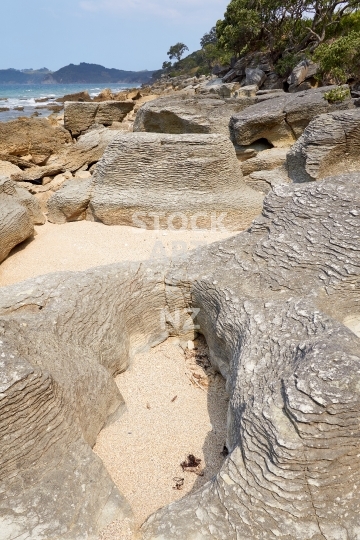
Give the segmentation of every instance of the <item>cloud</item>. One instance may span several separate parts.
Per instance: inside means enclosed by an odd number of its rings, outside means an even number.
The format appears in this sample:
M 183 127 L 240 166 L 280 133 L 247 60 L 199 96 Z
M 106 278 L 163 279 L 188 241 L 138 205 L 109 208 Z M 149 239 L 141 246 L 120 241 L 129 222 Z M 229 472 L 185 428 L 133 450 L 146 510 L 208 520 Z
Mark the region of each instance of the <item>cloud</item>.
M 176 1 L 168 0 L 81 0 L 80 5 L 81 9 L 91 12 L 106 12 L 125 16 L 134 14 L 139 15 L 152 15 L 160 18 L 171 19 L 177 21 L 185 20 L 189 21 L 209 19 L 215 22 L 217 18 L 221 17 L 225 10 L 229 0 L 180 0 Z

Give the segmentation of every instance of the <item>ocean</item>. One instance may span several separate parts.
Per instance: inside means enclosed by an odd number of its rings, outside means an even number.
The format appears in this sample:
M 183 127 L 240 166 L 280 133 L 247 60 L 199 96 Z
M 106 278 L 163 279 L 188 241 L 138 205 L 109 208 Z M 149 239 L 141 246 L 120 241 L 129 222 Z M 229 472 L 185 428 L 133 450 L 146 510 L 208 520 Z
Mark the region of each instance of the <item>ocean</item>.
M 53 111 L 42 107 L 48 104 L 54 104 L 55 99 L 65 95 L 79 92 L 87 90 L 91 97 L 96 97 L 104 88 L 109 88 L 114 92 L 119 92 L 127 88 L 132 88 L 136 85 L 118 83 L 118 84 L 106 83 L 108 84 L 66 84 L 68 85 L 56 84 L 52 85 L 46 84 L 22 85 L 0 85 L 0 116 L 0 121 L 7 121 L 15 119 L 21 116 L 30 116 L 35 112 L 39 113 L 39 117 L 49 116 Z M 43 99 L 47 97 L 47 101 L 39 103 L 34 100 L 39 99 Z M 19 107 L 24 110 L 14 110 Z M 5 111 L 1 109 L 10 109 Z

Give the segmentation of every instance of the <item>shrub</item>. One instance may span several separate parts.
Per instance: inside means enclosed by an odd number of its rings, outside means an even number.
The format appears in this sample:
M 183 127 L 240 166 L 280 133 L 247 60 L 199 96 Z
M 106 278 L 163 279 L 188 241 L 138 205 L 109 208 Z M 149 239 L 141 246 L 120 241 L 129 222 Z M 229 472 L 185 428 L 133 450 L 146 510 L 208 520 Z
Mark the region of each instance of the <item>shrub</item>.
M 350 97 L 351 97 L 350 91 L 348 87 L 340 86 L 342 87 L 337 87 L 329 91 L 324 94 L 324 98 L 330 103 L 342 102 L 346 99 Z

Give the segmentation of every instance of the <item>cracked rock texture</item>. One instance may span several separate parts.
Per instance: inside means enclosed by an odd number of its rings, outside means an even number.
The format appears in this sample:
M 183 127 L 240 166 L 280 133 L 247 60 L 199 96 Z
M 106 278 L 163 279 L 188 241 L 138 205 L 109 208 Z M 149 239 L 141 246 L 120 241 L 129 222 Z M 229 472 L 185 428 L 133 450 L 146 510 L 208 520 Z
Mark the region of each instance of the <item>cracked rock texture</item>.
M 249 107 L 242 112 L 232 116 L 230 123 L 230 129 L 234 143 L 241 145 L 248 145 L 260 139 L 265 138 L 275 147 L 289 147 L 300 137 L 307 126 L 317 115 L 339 109 L 354 109 L 355 105 L 350 98 L 342 103 L 331 104 L 322 96 L 331 87 L 322 87 L 306 91 L 290 94 L 285 93 L 281 96 L 258 103 Z
M 197 96 L 189 98 L 185 96 L 182 98 L 178 96 L 169 96 L 160 98 L 145 104 L 140 108 L 137 114 L 133 129 L 134 132 L 149 132 L 178 134 L 185 133 L 220 133 L 229 136 L 229 122 L 231 116 L 243 110 L 247 107 L 255 102 L 254 98 L 245 98 L 220 99 Z
M 290 150 L 287 156 L 287 164 L 290 179 L 294 182 L 305 182 L 319 180 L 332 175 L 360 170 L 360 109 L 349 111 L 341 111 L 319 115 L 310 123 L 302 135 Z
M 143 540 L 232 540 L 297 539 L 355 540 L 360 538 L 358 488 L 360 480 L 360 368 L 359 339 L 354 332 L 360 318 L 360 175 L 352 173 L 317 183 L 277 187 L 265 200 L 264 210 L 249 229 L 231 239 L 203 248 L 167 268 L 165 263 L 119 264 L 79 273 L 57 273 L 0 289 L 0 432 L 3 443 L 0 447 L 0 529 L 3 539 L 93 539 L 111 521 L 130 518 L 130 510 L 91 448 L 100 429 L 123 404 L 112 377 L 128 367 L 132 354 L 176 334 L 187 340 L 195 333 L 189 307 L 199 310 L 196 321 L 209 346 L 212 364 L 225 376 L 230 398 L 227 443 L 230 453 L 217 476 L 198 491 L 152 515 L 143 527 Z M 173 314 L 178 310 L 182 315 L 178 325 Z
M 19 187 L 9 178 L 0 176 L 0 262 L 4 260 L 15 246 L 30 237 L 34 232 L 34 224 L 42 224 L 45 222 L 45 218 L 41 211 L 38 201 L 25 189 Z
M 90 102 L 65 102 L 64 109 L 64 127 L 75 137 L 86 131 L 94 124 L 100 124 L 104 126 L 110 126 L 114 122 L 122 122 L 126 115 L 134 109 L 135 102 L 131 100 L 127 101 L 118 101 Z
M 92 218 L 108 225 L 129 225 L 147 228 L 199 228 L 227 228 L 231 230 L 238 230 L 249 226 L 253 218 L 261 212 L 263 196 L 246 186 L 242 179 L 241 170 L 232 144 L 226 136 L 215 134 L 185 134 L 179 135 L 147 133 L 129 133 L 118 135 L 107 148 L 102 159 L 98 163 L 94 177 L 89 209 Z M 157 215 L 158 227 L 153 215 Z

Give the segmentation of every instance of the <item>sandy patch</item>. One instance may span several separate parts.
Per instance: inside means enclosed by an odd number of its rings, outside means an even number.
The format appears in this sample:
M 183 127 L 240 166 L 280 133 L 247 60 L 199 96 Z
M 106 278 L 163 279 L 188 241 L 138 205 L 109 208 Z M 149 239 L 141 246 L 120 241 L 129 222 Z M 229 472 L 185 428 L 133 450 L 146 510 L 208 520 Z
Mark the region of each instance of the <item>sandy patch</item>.
M 170 257 L 194 249 L 200 245 L 208 244 L 234 235 L 235 233 L 216 231 L 153 231 L 121 226 L 107 226 L 100 223 L 83 221 L 56 225 L 48 222 L 44 225 L 35 227 L 36 236 L 13 249 L 9 257 L 0 266 L 0 286 L 8 285 L 44 274 L 59 271 L 81 271 L 92 267 L 126 261 L 136 261 L 166 256 Z
M 173 338 L 146 353 L 136 356 L 129 370 L 116 378 L 116 382 L 126 402 L 127 410 L 119 419 L 100 433 L 94 450 L 102 459 L 113 480 L 132 506 L 137 524 L 141 525 L 148 516 L 158 509 L 178 499 L 207 482 L 217 473 L 224 459 L 222 453 L 226 437 L 226 418 L 228 402 L 223 378 L 208 367 L 206 357 L 207 349 L 200 340 L 198 351 L 184 353 Z M 101 540 L 122 540 L 123 524 L 112 525 L 101 534 Z M 191 454 L 202 460 L 196 472 L 184 471 L 180 464 Z

